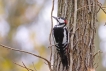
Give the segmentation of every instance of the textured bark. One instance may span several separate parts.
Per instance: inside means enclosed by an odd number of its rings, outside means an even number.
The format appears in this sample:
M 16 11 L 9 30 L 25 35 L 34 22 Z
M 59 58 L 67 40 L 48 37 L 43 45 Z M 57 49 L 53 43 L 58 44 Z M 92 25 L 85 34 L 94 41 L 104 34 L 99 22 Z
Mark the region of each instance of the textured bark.
M 54 59 L 53 70 L 56 71 L 88 71 L 94 67 L 93 65 L 94 61 L 93 54 L 94 56 L 94 38 L 96 31 L 95 25 L 96 23 L 97 9 L 96 11 L 97 7 L 96 8 L 97 4 L 96 0 L 58 0 L 58 16 L 65 17 L 68 21 L 68 26 L 70 31 L 71 29 L 70 34 L 71 34 L 70 37 L 70 44 L 69 46 L 71 50 L 70 55 L 70 69 L 68 70 L 63 70 L 62 67 L 61 61 L 59 56 L 58 55 L 58 54 L 55 49 Z M 75 8 L 77 8 L 76 16 L 75 14 Z

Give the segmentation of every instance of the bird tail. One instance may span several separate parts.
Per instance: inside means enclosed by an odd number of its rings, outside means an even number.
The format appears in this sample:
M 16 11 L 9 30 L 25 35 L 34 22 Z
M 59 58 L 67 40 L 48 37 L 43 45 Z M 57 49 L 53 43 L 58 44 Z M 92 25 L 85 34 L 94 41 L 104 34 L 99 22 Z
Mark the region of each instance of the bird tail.
M 63 70 L 65 67 L 68 71 L 70 64 L 70 57 L 69 53 L 65 52 L 65 54 L 62 50 L 59 54 L 61 59 L 61 61 L 63 65 Z

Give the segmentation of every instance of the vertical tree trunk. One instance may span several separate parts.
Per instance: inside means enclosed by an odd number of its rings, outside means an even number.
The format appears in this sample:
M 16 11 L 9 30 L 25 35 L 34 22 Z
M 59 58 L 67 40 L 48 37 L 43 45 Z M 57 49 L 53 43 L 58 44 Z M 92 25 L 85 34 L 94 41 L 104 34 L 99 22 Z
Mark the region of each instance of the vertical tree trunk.
M 65 17 L 68 21 L 68 25 L 70 33 L 70 43 L 69 47 L 71 48 L 70 57 L 70 69 L 66 70 L 63 70 L 61 61 L 59 56 L 56 51 L 55 49 L 54 59 L 53 70 L 56 71 L 88 71 L 93 68 L 94 58 L 93 59 L 94 51 L 94 38 L 96 30 L 95 26 L 97 13 L 96 14 L 97 10 L 96 11 L 97 7 L 97 3 L 96 0 L 58 0 L 58 16 Z

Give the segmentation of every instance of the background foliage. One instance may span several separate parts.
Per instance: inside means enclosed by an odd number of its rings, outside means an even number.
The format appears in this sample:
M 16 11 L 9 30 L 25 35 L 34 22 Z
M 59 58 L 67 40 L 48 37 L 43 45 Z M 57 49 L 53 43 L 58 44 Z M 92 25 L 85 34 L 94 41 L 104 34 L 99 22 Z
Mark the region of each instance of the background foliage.
M 36 54 L 40 55 L 48 59 L 49 59 L 50 49 L 48 49 L 49 43 L 48 38 L 49 40 L 50 26 L 51 24 L 50 20 L 50 16 L 51 10 L 52 0 L 0 0 L 0 43 L 1 43 L 8 46 L 19 49 L 35 53 Z M 42 60 L 37 58 L 33 56 L 18 52 L 13 51 L 0 47 L 0 71 L 28 71 L 14 64 L 13 62 L 15 62 L 19 64 L 23 64 L 21 63 L 24 62 L 26 66 L 27 66 L 31 68 L 37 67 L 35 68 L 39 71 L 47 71 L 49 70 L 46 64 Z M 103 55 L 96 58 L 96 63 L 97 61 L 98 65 L 97 71 L 105 71 L 106 69 L 106 26 L 104 26 L 104 24 L 106 21 L 106 14 L 104 14 L 104 12 L 100 10 L 100 11 L 98 14 L 98 21 L 97 25 L 98 29 L 96 38 L 95 43 L 97 52 L 99 49 L 103 52 L 103 53 L 99 55 Z M 54 15 L 56 15 L 57 11 L 57 0 L 55 0 L 55 6 Z M 100 0 L 100 2 L 104 5 L 102 6 L 106 6 L 106 1 L 104 0 Z M 100 40 L 97 38 L 100 37 Z M 34 66 L 33 64 L 34 62 Z M 99 47 L 100 45 L 100 48 Z

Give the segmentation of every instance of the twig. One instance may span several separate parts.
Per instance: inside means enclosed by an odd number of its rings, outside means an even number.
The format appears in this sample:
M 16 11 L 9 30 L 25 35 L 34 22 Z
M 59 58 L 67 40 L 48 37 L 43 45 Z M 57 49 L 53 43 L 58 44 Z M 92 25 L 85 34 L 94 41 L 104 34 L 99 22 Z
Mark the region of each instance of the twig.
M 47 65 L 48 65 L 45 61 L 44 63 Z M 52 64 L 51 66 L 53 66 Z
M 97 63 L 94 64 L 96 65 L 95 70 L 99 65 L 99 54 L 102 53 L 100 50 L 94 54 L 93 57 L 93 58 L 97 57 L 95 56 L 98 55 L 98 58 Z
M 35 71 L 37 71 L 37 69 L 35 67 L 33 61 L 32 63 Z
M 51 39 L 53 26 L 53 21 L 52 17 L 54 8 L 54 0 L 52 1 L 52 5 L 51 16 L 51 31 L 49 37 L 49 41 L 51 46 Z M 50 48 L 51 50 L 50 59 L 50 63 L 52 59 L 52 48 Z
M 27 69 L 25 67 L 19 64 L 15 63 L 13 63 L 21 67 Z M 32 69 L 28 68 L 28 70 L 35 71 Z
M 103 52 L 100 51 L 100 50 L 94 54 L 93 57 L 94 59 L 96 55 Z
M 96 1 L 99 3 L 97 3 L 100 8 L 101 9 L 103 9 L 102 10 L 106 15 L 106 12 L 103 8 L 106 8 L 106 7 L 102 7 L 101 5 L 103 5 L 99 2 L 98 1 L 98 0 Z M 105 27 L 106 23 L 106 21 L 104 25 Z
M 100 8 L 101 10 L 102 8 L 102 10 L 106 15 L 106 11 L 101 7 L 98 1 L 97 0 L 98 3 L 97 3 Z
M 37 55 L 33 53 L 22 50 L 17 49 L 6 46 L 2 44 L 0 44 L 0 46 L 4 47 L 5 48 L 10 49 L 16 51 L 17 51 L 29 54 L 39 58 L 45 60 L 48 64 L 48 68 L 49 66 L 50 71 L 52 71 L 51 67 L 51 63 L 45 58 L 41 56 Z
M 97 10 L 97 14 L 99 12 L 101 8 L 99 7 L 98 12 Z
M 23 62 L 22 63 L 24 66 L 26 70 L 27 68 L 27 71 L 29 71 L 29 70 Z

